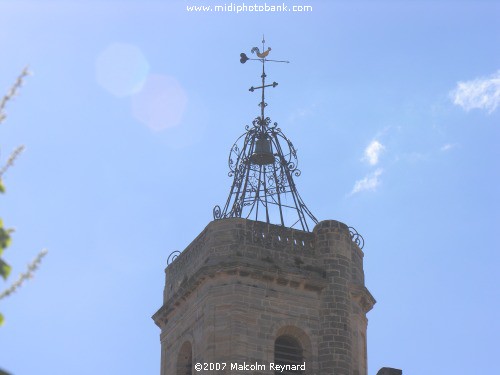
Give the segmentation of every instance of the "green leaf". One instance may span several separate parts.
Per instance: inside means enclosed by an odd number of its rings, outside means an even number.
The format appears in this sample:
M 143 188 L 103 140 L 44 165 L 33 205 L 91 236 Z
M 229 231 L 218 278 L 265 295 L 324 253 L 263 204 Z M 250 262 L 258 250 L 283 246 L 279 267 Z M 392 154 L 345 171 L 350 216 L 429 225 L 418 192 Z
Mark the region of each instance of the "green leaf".
M 2 250 L 6 248 L 10 245 L 11 239 L 10 234 L 9 236 L 9 231 L 4 229 L 3 226 L 1 219 L 0 220 L 0 249 L 2 249 Z
M 0 276 L 5 280 L 7 279 L 11 271 L 11 266 L 9 265 L 1 259 L 0 260 Z
M 0 326 L 2 326 L 4 322 L 4 318 L 3 314 L 0 313 Z M 0 375 L 1 375 L 1 373 L 0 371 Z M 0 370 L 1 371 L 1 368 Z
M 2 181 L 0 179 L 0 193 L 5 193 L 5 188 Z

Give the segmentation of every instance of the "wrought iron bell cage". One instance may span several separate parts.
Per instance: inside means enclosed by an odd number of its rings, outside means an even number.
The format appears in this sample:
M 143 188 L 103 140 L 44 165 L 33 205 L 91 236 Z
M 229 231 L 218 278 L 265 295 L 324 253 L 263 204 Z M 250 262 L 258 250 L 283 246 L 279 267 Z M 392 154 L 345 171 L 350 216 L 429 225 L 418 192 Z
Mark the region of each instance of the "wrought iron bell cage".
M 239 61 L 243 64 L 250 59 L 262 62 L 262 85 L 258 87 L 251 87 L 249 91 L 261 90 L 260 115 L 254 119 L 251 126 L 245 126 L 246 132 L 239 137 L 231 148 L 228 160 L 229 171 L 228 176 L 234 178 L 228 198 L 223 208 L 215 206 L 213 211 L 214 219 L 241 217 L 308 231 L 318 222 L 314 216 L 305 204 L 297 190 L 293 177 L 298 177 L 301 173 L 298 167 L 297 151 L 291 142 L 283 133 L 276 122 L 271 124 L 271 119 L 265 116 L 265 88 L 278 86 L 276 82 L 266 85 L 265 62 L 281 62 L 288 63 L 288 61 L 270 60 L 267 57 L 271 49 L 265 49 L 265 40 L 262 41 L 263 53 L 255 46 L 251 51 L 259 58 L 248 58 L 243 52 Z

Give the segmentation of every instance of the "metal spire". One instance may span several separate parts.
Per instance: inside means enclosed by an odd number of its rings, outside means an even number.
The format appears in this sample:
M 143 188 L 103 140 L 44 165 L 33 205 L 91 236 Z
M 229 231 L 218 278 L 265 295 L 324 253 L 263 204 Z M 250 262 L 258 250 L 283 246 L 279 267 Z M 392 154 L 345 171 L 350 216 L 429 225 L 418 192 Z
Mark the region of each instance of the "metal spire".
M 262 53 L 257 46 L 251 49 L 251 53 L 256 54 L 258 58 L 250 58 L 244 53 L 240 53 L 240 61 L 243 65 L 248 59 L 262 62 L 261 85 L 257 87 L 251 86 L 249 91 L 261 90 L 260 113 L 252 122 L 252 126 L 247 125 L 245 133 L 238 138 L 231 148 L 228 163 L 230 171 L 229 176 L 234 177 L 229 196 L 223 209 L 216 205 L 213 211 L 214 219 L 220 219 L 234 217 L 241 217 L 309 231 L 318 221 L 305 205 L 297 190 L 292 176 L 300 176 L 296 151 L 291 141 L 284 135 L 276 122 L 271 125 L 270 117 L 265 117 L 265 89 L 269 87 L 275 88 L 279 83 L 266 84 L 265 62 L 276 62 L 289 63 L 289 61 L 268 59 L 271 48 L 265 48 L 265 41 L 263 35 L 262 46 Z

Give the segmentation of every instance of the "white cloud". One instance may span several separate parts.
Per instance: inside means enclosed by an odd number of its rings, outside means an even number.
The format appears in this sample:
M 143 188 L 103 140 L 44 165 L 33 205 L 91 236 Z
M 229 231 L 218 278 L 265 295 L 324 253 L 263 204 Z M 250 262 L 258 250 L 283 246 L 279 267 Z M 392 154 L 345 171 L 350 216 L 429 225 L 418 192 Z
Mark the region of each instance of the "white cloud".
M 500 104 L 500 70 L 486 78 L 478 78 L 470 81 L 462 82 L 458 82 L 456 89 L 450 93 L 454 104 L 460 106 L 467 111 L 477 108 L 486 110 L 491 114 Z
M 444 152 L 445 152 L 449 151 L 454 148 L 458 146 L 457 145 L 456 143 L 452 144 L 448 143 L 446 144 L 445 144 L 439 149 Z
M 385 148 L 379 141 L 375 140 L 373 140 L 367 147 L 364 152 L 364 155 L 363 160 L 367 160 L 370 165 L 375 165 L 378 163 L 380 154 Z
M 356 181 L 356 182 L 352 190 L 349 195 L 352 195 L 362 191 L 372 191 L 376 189 L 380 184 L 381 182 L 379 177 L 380 177 L 383 171 L 383 170 L 379 168 L 374 172 L 368 175 L 364 178 L 360 180 Z
M 291 113 L 289 117 L 289 121 L 292 122 L 298 121 L 304 118 L 309 117 L 314 114 L 315 110 L 317 106 L 316 103 L 313 103 L 309 105 L 308 106 L 299 108 L 295 110 Z

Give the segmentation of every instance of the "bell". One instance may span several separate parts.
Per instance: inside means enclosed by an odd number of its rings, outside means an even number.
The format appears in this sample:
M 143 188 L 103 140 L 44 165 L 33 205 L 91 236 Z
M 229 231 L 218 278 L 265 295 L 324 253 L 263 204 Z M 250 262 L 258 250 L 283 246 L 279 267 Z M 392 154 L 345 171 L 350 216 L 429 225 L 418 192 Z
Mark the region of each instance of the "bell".
M 271 150 L 271 141 L 267 138 L 256 139 L 255 149 L 250 159 L 253 164 L 264 165 L 273 164 L 275 159 L 273 154 Z

